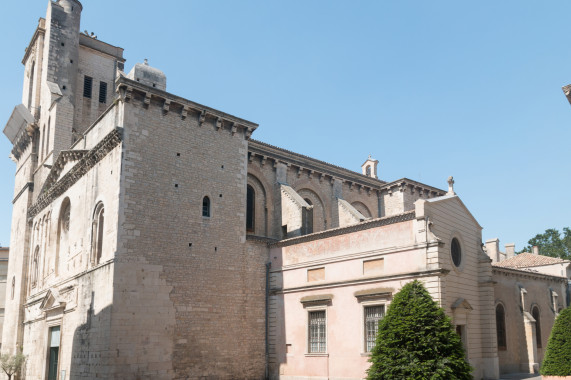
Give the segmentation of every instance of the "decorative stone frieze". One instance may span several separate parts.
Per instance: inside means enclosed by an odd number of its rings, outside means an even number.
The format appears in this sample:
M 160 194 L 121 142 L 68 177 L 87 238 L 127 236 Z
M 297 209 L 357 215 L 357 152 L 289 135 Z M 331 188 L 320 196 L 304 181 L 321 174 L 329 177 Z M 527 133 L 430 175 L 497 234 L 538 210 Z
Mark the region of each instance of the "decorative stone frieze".
M 106 136 L 91 150 L 83 154 L 81 158 L 73 168 L 54 184 L 43 189 L 41 194 L 35 204 L 31 206 L 28 212 L 28 218 L 32 218 L 72 186 L 122 141 L 122 129 L 118 127 L 112 131 Z M 56 161 L 59 162 L 59 155 Z M 68 152 L 67 154 L 72 154 Z

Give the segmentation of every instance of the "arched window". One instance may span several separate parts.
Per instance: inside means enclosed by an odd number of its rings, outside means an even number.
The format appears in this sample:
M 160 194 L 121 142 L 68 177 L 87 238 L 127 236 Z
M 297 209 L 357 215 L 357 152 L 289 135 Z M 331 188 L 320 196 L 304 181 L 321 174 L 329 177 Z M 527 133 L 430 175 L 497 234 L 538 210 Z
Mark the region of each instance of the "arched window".
M 202 206 L 202 216 L 205 217 L 209 217 L 211 216 L 210 207 L 210 201 L 209 197 L 205 196 L 203 199 Z
M 92 265 L 98 265 L 102 256 L 103 241 L 104 235 L 104 207 L 103 203 L 99 202 L 96 206 L 93 216 L 92 225 Z
M 33 288 L 37 286 L 38 278 L 38 274 L 39 254 L 39 249 L 40 251 L 39 245 L 35 247 L 34 253 L 32 258 L 31 275 L 31 287 Z
M 506 350 L 507 348 L 506 341 L 507 343 L 506 337 L 505 314 L 504 308 L 502 304 L 498 304 L 496 307 L 496 316 L 497 338 L 498 350 Z
M 541 337 L 541 332 L 540 315 L 539 308 L 535 305 L 532 309 L 532 317 L 535 319 L 536 323 L 536 343 L 538 348 L 542 348 Z
M 11 286 L 11 297 L 12 301 L 14 299 L 15 291 L 15 276 L 13 276 Z
M 46 146 L 44 154 L 47 156 L 50 150 L 49 148 L 50 148 L 49 142 L 50 138 L 51 118 L 51 116 L 48 120 L 46 135 Z
M 255 232 L 255 191 L 249 184 L 247 187 L 247 195 L 246 230 L 248 232 Z
M 366 167 L 366 175 L 370 177 L 371 177 L 371 167 L 372 166 L 368 165 Z
M 54 268 L 55 274 L 58 275 L 60 257 L 68 250 L 69 246 L 70 215 L 71 211 L 71 206 L 69 198 L 65 198 L 62 204 L 60 213 L 58 221 L 58 225 L 56 254 Z
M 306 216 L 306 223 L 305 234 L 309 234 L 313 233 L 313 207 L 307 209 Z M 306 198 L 304 199 L 310 206 L 314 206 L 310 199 Z

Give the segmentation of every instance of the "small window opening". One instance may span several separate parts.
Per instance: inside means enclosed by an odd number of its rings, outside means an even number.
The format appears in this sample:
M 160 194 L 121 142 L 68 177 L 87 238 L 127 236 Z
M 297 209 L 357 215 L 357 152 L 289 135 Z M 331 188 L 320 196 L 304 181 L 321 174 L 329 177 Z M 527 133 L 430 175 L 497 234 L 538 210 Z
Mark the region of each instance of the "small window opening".
M 249 184 L 247 187 L 247 201 L 246 224 L 246 228 L 247 232 L 254 232 L 255 222 L 255 191 Z
M 107 83 L 102 81 L 100 83 L 99 99 L 99 103 L 106 103 L 107 95 Z
M 536 322 L 535 321 L 536 327 L 536 340 L 537 348 L 542 348 L 541 330 L 540 315 L 539 308 L 535 305 L 532 311 L 532 315 Z
M 92 96 L 92 92 L 93 78 L 88 76 L 85 76 L 84 79 L 84 85 L 83 96 L 87 98 L 91 98 Z
M 497 335 L 497 339 L 498 349 L 503 351 L 507 349 L 506 338 L 505 314 L 504 308 L 502 304 L 498 304 L 496 308 L 496 319 Z
M 202 216 L 205 217 L 210 217 L 210 200 L 206 195 L 203 199 L 202 206 Z

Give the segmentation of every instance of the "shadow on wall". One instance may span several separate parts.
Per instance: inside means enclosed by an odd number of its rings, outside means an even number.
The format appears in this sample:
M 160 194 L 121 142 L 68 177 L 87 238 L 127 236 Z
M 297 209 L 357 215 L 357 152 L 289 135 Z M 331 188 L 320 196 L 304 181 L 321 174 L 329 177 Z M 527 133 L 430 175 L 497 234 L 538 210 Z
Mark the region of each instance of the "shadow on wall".
M 115 353 L 110 352 L 110 342 L 111 306 L 106 307 L 96 314 L 94 312 L 94 293 L 92 290 L 90 306 L 87 311 L 86 322 L 78 327 L 74 332 L 72 345 L 71 356 L 70 372 L 64 379 L 75 379 L 84 377 L 93 378 L 108 378 L 110 367 L 110 363 Z M 117 350 L 116 356 L 120 357 L 120 352 Z M 64 378 L 60 372 L 60 379 Z

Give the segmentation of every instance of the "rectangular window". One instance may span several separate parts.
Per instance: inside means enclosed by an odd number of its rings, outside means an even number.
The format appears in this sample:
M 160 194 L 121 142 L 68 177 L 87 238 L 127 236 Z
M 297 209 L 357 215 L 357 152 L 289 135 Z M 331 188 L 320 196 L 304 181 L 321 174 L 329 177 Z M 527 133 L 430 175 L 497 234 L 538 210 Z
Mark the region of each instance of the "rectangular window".
M 325 310 L 320 310 L 318 311 L 309 311 L 309 330 L 308 332 L 309 340 L 308 344 L 309 348 L 309 353 L 326 353 L 326 314 Z
M 100 82 L 99 97 L 99 103 L 106 103 L 107 91 L 107 83 L 102 81 Z
M 379 322 L 384 316 L 384 305 L 377 305 L 375 306 L 368 306 L 364 308 L 364 318 L 365 340 L 365 351 L 370 352 L 375 345 Z
M 84 85 L 83 96 L 87 98 L 91 98 L 92 96 L 92 92 L 93 78 L 88 76 L 85 76 L 84 79 Z
M 48 380 L 57 380 L 57 374 L 59 357 L 60 337 L 60 326 L 55 326 L 50 328 L 49 333 L 49 339 L 50 343 L 49 347 L 48 368 Z

